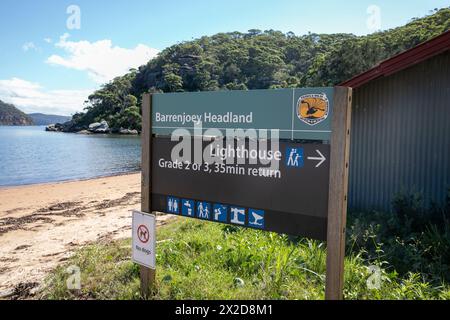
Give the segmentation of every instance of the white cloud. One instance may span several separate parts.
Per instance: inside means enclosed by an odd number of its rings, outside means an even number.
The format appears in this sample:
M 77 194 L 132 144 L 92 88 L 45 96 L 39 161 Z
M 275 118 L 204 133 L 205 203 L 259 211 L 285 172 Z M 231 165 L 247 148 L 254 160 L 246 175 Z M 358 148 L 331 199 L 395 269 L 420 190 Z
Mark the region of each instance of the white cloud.
M 37 83 L 30 82 L 19 78 L 13 78 L 6 80 L 0 80 L 0 100 L 13 104 L 21 110 L 27 113 L 38 112 L 53 114 L 70 115 L 78 111 L 82 111 L 84 102 L 87 98 L 94 90 L 47 90 Z
M 117 46 L 113 46 L 111 40 L 100 40 L 95 42 L 83 41 L 68 41 L 69 36 L 66 32 L 54 46 L 62 49 L 66 52 L 66 56 L 56 55 L 56 54 L 49 57 L 46 62 L 52 65 L 60 66 L 81 71 L 87 71 L 89 76 L 97 83 L 101 84 L 109 81 L 118 76 L 124 75 L 131 68 L 136 68 L 146 63 L 157 55 L 158 51 L 145 45 L 141 44 L 132 49 L 122 48 Z
M 23 51 L 27 52 L 31 50 L 37 51 L 41 50 L 32 42 L 27 42 L 22 45 L 22 47 Z
M 50 38 L 44 38 L 44 41 L 47 43 L 52 43 L 52 39 Z

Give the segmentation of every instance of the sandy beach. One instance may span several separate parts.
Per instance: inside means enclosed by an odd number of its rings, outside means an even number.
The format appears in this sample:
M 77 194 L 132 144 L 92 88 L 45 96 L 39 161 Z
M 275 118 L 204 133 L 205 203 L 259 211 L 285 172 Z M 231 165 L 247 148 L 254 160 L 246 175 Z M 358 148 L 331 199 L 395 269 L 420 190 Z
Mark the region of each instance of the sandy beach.
M 88 180 L 4 188 L 0 188 L 0 297 L 9 297 L 13 295 L 29 295 L 38 289 L 47 274 L 59 264 L 63 263 L 78 248 L 90 243 L 130 237 L 131 227 L 131 209 L 140 209 L 140 173 Z M 162 223 L 170 216 L 160 216 L 158 220 Z

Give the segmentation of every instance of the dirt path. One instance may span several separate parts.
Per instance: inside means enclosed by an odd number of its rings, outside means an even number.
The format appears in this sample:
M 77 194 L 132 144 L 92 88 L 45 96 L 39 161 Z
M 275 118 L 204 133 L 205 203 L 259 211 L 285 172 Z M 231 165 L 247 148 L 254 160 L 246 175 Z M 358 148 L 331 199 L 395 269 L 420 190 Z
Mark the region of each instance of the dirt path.
M 38 289 L 48 272 L 67 259 L 72 255 L 75 249 L 93 242 L 131 237 L 131 209 L 140 209 L 140 174 L 125 175 L 90 180 L 28 186 L 0 189 L 0 296 L 9 296 L 13 294 L 27 294 Z M 158 216 L 161 224 L 171 216 Z

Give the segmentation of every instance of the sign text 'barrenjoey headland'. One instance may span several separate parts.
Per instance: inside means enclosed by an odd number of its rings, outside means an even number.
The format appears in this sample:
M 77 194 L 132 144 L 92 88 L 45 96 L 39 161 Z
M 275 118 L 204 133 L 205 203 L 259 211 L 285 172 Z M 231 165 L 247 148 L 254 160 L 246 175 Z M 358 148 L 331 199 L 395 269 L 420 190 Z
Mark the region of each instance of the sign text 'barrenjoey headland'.
M 257 90 L 249 91 L 230 91 L 187 93 L 155 94 L 152 97 L 152 129 L 154 134 L 165 135 L 171 135 L 174 129 L 184 128 L 192 133 L 196 124 L 201 123 L 204 130 L 211 129 L 218 129 L 223 131 L 227 129 L 253 129 L 278 130 L 282 139 L 302 139 L 324 141 L 329 141 L 331 134 L 331 120 L 334 88 L 310 88 L 302 89 Z

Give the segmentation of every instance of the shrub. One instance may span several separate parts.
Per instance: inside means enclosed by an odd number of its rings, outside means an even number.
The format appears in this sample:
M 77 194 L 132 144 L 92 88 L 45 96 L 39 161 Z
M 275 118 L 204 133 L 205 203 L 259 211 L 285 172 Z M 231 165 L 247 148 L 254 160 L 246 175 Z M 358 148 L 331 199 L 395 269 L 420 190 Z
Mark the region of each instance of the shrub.
M 420 273 L 424 280 L 430 281 L 434 284 L 439 284 L 443 281 L 450 282 L 450 197 L 447 197 L 447 203 L 441 208 L 435 205 L 425 209 L 421 195 L 398 195 L 393 202 L 393 211 L 389 213 L 376 212 L 366 213 L 349 213 L 349 230 L 347 238 L 347 252 L 363 251 L 363 257 L 368 260 L 387 260 L 392 267 L 401 275 L 406 275 L 410 272 L 415 273 Z

